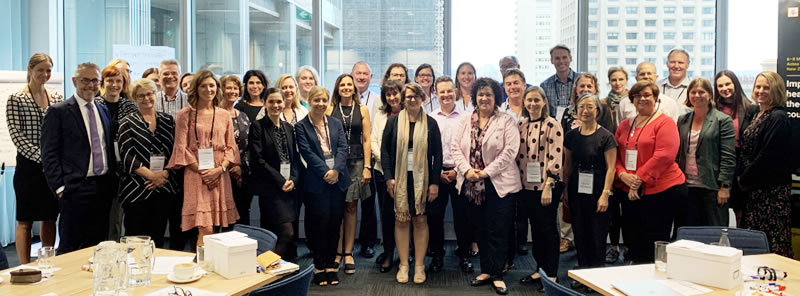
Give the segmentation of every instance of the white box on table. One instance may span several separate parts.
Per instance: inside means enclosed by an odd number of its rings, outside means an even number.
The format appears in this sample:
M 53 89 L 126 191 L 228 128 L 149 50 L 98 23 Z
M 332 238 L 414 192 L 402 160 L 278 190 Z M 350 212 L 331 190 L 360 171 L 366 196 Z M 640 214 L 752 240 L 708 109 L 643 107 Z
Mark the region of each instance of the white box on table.
M 257 241 L 246 237 L 246 234 L 234 231 L 205 236 L 204 240 L 206 256 L 206 260 L 213 266 L 215 272 L 228 279 L 255 274 Z
M 682 280 L 723 289 L 732 289 L 742 284 L 741 259 L 742 255 L 742 251 L 734 248 L 709 245 L 698 242 L 686 240 L 679 240 L 668 245 L 666 249 L 668 257 L 667 260 L 667 274 L 670 278 Z

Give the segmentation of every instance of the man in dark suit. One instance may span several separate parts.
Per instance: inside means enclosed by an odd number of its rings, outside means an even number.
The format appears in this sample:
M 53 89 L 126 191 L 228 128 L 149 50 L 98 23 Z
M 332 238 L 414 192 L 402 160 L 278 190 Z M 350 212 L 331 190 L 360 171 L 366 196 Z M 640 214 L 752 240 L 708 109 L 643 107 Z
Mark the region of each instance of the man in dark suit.
M 113 144 L 110 131 L 111 125 L 110 115 L 107 108 L 94 102 L 94 98 L 98 91 L 101 77 L 99 67 L 92 63 L 84 63 L 77 66 L 72 81 L 76 89 L 75 94 L 68 99 L 50 107 L 43 119 L 41 137 L 42 162 L 48 185 L 59 198 L 60 211 L 59 228 L 60 242 L 57 253 L 62 254 L 83 248 L 93 246 L 106 239 L 107 233 L 110 202 L 113 197 L 112 176 L 116 162 L 113 153 Z

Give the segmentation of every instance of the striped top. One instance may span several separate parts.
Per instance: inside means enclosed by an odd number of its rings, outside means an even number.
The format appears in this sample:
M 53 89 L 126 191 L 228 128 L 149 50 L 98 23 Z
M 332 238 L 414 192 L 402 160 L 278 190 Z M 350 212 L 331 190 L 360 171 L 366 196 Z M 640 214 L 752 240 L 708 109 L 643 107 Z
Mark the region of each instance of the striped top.
M 7 102 L 6 113 L 7 125 L 12 141 L 16 147 L 19 154 L 30 160 L 41 163 L 40 141 L 41 139 L 41 123 L 47 108 L 42 108 L 37 105 L 30 93 L 24 90 L 21 90 L 10 95 Z M 63 101 L 63 96 L 53 91 L 48 90 L 48 107 Z
M 136 174 L 135 170 L 141 167 L 150 167 L 150 155 L 160 154 L 165 156 L 164 168 L 169 162 L 173 147 L 175 123 L 173 117 L 163 112 L 156 112 L 156 132 L 151 133 L 146 122 L 140 112 L 137 111 L 123 118 L 120 123 L 119 136 L 120 155 L 122 159 L 122 173 L 120 177 L 120 187 L 119 196 L 122 204 L 127 204 L 147 200 L 154 192 L 175 194 L 178 188 L 175 171 L 170 170 L 168 182 L 160 188 L 153 190 L 146 189 L 145 183 L 147 179 Z

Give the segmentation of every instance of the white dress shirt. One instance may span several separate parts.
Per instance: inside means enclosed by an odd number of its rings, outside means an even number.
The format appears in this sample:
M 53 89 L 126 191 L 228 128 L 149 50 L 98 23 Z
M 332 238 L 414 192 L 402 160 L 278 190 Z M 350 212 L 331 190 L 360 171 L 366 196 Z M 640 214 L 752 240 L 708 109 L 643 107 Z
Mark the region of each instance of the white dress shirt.
M 360 103 L 365 106 L 369 109 L 370 117 L 374 117 L 374 113 L 380 105 L 381 103 L 380 95 L 368 89 L 367 91 L 359 94 L 360 98 Z
M 688 77 L 684 77 L 684 78 L 679 84 L 674 86 L 670 83 L 668 77 L 658 81 L 658 85 L 660 93 L 668 97 L 673 98 L 677 105 L 678 109 L 680 115 L 687 113 L 693 109 L 685 105 L 688 95 L 688 88 L 690 81 Z
M 93 169 L 94 160 L 91 151 L 91 133 L 89 123 L 89 118 L 87 102 L 76 94 L 75 96 L 76 100 L 79 105 L 84 124 L 86 130 L 87 138 L 90 148 L 88 168 L 87 177 L 95 176 Z M 93 111 L 97 126 L 97 131 L 100 139 L 102 154 L 107 156 L 107 149 L 104 135 L 105 133 L 102 119 L 99 113 L 98 106 L 93 99 L 91 103 L 93 106 Z M 108 173 L 108 161 L 107 157 L 103 161 L 104 165 L 103 170 L 101 175 Z

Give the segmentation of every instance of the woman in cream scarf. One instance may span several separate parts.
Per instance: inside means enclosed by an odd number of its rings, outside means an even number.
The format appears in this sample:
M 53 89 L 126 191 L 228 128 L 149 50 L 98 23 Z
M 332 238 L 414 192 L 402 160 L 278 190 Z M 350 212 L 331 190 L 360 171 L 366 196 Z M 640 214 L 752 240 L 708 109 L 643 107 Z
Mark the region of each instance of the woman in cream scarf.
M 419 284 L 425 282 L 424 259 L 428 241 L 428 228 L 425 213 L 426 203 L 433 201 L 438 195 L 438 184 L 442 166 L 442 151 L 439 128 L 435 120 L 423 112 L 421 106 L 426 97 L 420 85 L 413 83 L 406 85 L 401 93 L 406 109 L 388 119 L 382 138 L 381 153 L 381 160 L 388 192 L 395 200 L 395 236 L 400 262 L 397 275 L 398 283 L 407 283 L 409 275 L 409 267 L 408 258 L 409 254 L 410 222 L 414 225 L 415 258 L 421 258 L 415 261 L 414 282 Z M 437 139 L 429 142 L 428 139 Z

